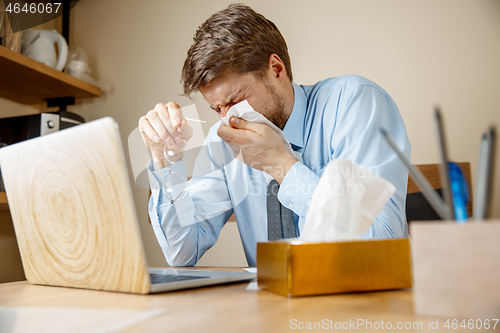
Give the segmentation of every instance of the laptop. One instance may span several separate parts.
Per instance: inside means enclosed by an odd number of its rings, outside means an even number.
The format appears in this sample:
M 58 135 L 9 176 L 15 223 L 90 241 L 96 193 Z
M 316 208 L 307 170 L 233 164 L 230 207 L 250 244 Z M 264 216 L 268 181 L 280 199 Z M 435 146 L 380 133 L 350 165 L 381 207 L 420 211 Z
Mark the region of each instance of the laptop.
M 26 277 L 29 282 L 35 284 L 145 294 L 251 280 L 257 277 L 255 273 L 190 270 L 171 268 L 147 268 L 118 126 L 112 118 L 103 118 L 98 120 L 8 146 L 0 149 L 0 163 L 10 210 Z

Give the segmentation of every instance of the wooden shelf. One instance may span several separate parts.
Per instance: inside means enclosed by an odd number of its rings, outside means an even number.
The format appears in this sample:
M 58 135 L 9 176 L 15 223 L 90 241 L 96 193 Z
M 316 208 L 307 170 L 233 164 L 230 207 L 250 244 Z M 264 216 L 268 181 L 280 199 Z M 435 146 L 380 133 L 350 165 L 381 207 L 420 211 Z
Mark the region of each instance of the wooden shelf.
M 8 205 L 6 193 L 4 192 L 0 192 L 0 210 L 6 210 L 8 209 Z
M 101 95 L 101 90 L 97 87 L 87 83 L 67 74 L 45 65 L 25 56 L 4 47 L 0 45 L 0 96 L 15 101 L 25 104 L 36 104 L 44 102 L 46 99 L 71 96 L 76 98 L 97 97 Z

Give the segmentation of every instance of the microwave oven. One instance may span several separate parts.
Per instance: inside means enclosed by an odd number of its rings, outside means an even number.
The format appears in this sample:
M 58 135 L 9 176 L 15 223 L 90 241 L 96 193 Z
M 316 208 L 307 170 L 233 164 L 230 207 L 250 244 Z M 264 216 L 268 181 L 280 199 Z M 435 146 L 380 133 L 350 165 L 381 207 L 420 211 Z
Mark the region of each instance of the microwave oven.
M 47 113 L 43 113 L 31 115 L 5 118 L 0 118 L 0 149 L 5 146 L 40 136 L 49 134 L 74 126 L 81 124 L 85 122 L 84 118 L 74 113 L 66 111 L 57 111 L 59 112 Z M 0 192 L 5 191 L 0 170 Z

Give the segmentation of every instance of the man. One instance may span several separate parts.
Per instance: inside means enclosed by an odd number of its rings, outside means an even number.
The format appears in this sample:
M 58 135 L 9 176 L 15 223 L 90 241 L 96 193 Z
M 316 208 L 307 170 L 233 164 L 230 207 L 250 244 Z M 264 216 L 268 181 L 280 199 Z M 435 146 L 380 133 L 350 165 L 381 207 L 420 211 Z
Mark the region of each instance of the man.
M 405 209 L 407 170 L 379 133 L 382 126 L 396 138 L 405 153 L 410 156 L 410 147 L 403 121 L 395 104 L 388 94 L 373 82 L 358 76 L 348 76 L 324 80 L 312 86 L 299 86 L 292 81 L 291 65 L 285 40 L 273 23 L 247 6 L 236 4 L 211 16 L 197 31 L 183 67 L 182 80 L 186 96 L 199 90 L 215 112 L 224 117 L 230 107 L 244 100 L 282 130 L 295 153 L 289 151 L 276 131 L 264 124 L 253 123 L 231 116 L 229 127 L 219 122 L 212 127 L 206 139 L 206 153 L 198 157 L 197 164 L 204 172 L 190 180 L 188 194 L 172 202 L 165 197 L 164 179 L 166 175 L 187 175 L 183 161 L 171 165 L 164 158 L 164 146 L 174 153 L 181 151 L 194 132 L 175 103 L 159 104 L 140 119 L 139 124 L 144 142 L 151 150 L 153 158 L 148 167 L 153 189 L 149 209 L 154 230 L 168 263 L 173 266 L 194 265 L 217 240 L 220 230 L 234 211 L 249 266 L 256 265 L 256 242 L 270 239 L 298 236 L 304 224 L 312 194 L 328 161 L 339 158 L 351 160 L 376 173 L 396 186 L 397 190 L 363 238 L 407 237 Z M 233 154 L 241 153 L 243 162 L 233 159 Z M 275 216 L 282 220 L 276 225 Z

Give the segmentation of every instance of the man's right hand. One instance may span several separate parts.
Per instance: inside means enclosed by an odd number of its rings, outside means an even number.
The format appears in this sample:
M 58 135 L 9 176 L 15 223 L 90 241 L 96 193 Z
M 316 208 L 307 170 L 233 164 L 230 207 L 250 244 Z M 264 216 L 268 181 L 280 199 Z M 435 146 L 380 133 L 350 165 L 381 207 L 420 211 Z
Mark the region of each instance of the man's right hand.
M 190 140 L 193 134 L 193 129 L 187 122 L 184 117 L 180 106 L 174 102 L 170 102 L 166 104 L 159 103 L 144 116 L 139 119 L 139 129 L 143 140 L 146 146 L 151 149 L 155 171 L 163 168 L 169 163 L 165 160 L 164 153 L 164 149 L 166 145 L 174 153 L 182 151 L 185 145 L 184 141 Z

